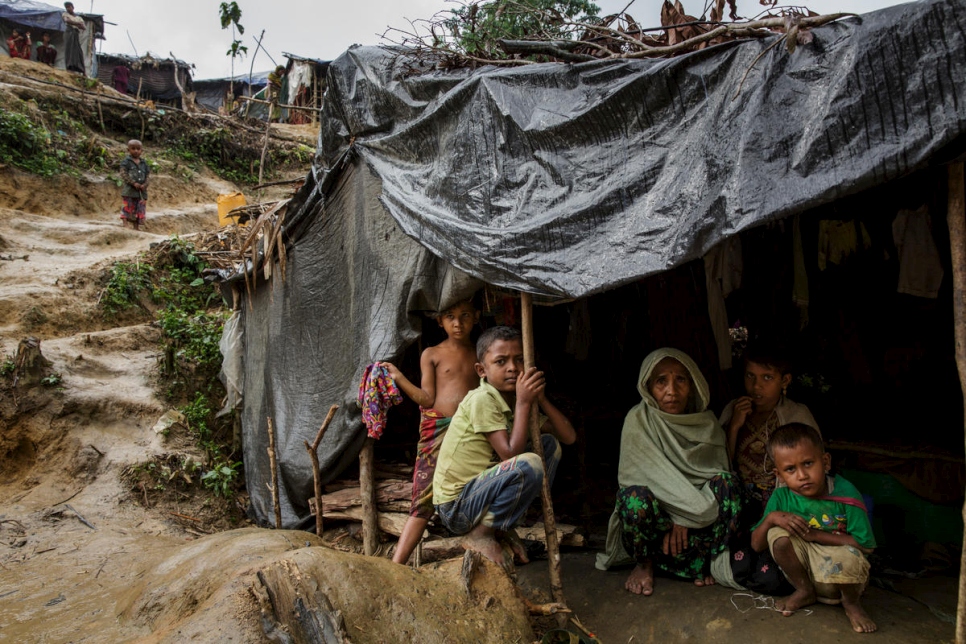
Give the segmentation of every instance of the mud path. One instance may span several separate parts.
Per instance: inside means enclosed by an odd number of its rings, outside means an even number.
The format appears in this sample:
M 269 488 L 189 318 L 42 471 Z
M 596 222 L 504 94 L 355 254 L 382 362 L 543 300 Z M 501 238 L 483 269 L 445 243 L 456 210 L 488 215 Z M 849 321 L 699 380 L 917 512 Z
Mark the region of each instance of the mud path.
M 117 260 L 135 261 L 136 253 L 169 236 L 217 227 L 216 194 L 235 190 L 234 186 L 210 177 L 188 184 L 177 178 L 157 176 L 146 232 L 123 229 L 116 214 L 117 188 L 109 181 L 80 183 L 66 178 L 45 181 L 6 169 L 0 171 L 4 208 L 0 209 L 0 304 L 0 353 L 10 357 L 23 337 L 39 337 L 42 351 L 62 380 L 57 386 L 0 394 L 0 622 L 0 642 L 57 641 L 119 641 L 150 632 L 136 628 L 110 635 L 122 596 L 132 594 L 130 575 L 141 574 L 156 563 L 159 551 L 195 538 L 174 521 L 155 515 L 133 502 L 118 477 L 127 466 L 174 449 L 150 429 L 167 407 L 155 395 L 158 332 L 142 314 L 125 319 L 106 319 L 98 307 L 100 269 Z M 97 626 L 91 631 L 78 628 L 85 621 Z

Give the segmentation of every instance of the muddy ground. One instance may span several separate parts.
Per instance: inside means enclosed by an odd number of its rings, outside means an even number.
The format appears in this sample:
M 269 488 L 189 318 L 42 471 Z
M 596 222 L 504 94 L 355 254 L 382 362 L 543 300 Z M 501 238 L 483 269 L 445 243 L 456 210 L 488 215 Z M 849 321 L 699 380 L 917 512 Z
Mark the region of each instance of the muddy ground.
M 243 517 L 244 498 L 219 502 L 210 495 L 182 494 L 157 498 L 151 489 L 133 489 L 124 473 L 151 458 L 200 458 L 196 447 L 176 434 L 156 434 L 151 427 L 168 408 L 157 390 L 158 332 L 143 315 L 106 318 L 98 307 L 104 269 L 119 259 L 127 261 L 169 235 L 211 230 L 217 226 L 215 197 L 237 187 L 204 172 L 187 180 L 161 174 L 154 179 L 146 231 L 138 232 L 119 226 L 117 187 L 105 177 L 39 179 L 9 167 L 0 167 L 0 358 L 13 355 L 21 338 L 35 336 L 59 381 L 50 386 L 0 391 L 0 642 L 282 642 L 266 633 L 265 606 L 256 573 L 274 568 L 299 569 L 334 600 L 352 642 L 529 642 L 553 620 L 527 623 L 515 590 L 498 572 L 485 568 L 472 590 L 460 585 L 460 560 L 428 566 L 417 572 L 382 560 L 362 560 L 324 547 L 312 534 L 254 528 Z M 725 588 L 703 588 L 659 578 L 654 597 L 635 597 L 622 590 L 625 573 L 594 571 L 592 551 L 573 551 L 564 554 L 564 586 L 571 608 L 602 642 L 800 642 L 827 641 L 952 642 L 956 581 L 952 576 L 892 580 L 890 589 L 871 587 L 865 604 L 881 630 L 874 636 L 854 635 L 840 609 L 819 606 L 810 614 L 784 618 Z M 545 560 L 518 569 L 519 587 L 535 601 L 547 601 Z

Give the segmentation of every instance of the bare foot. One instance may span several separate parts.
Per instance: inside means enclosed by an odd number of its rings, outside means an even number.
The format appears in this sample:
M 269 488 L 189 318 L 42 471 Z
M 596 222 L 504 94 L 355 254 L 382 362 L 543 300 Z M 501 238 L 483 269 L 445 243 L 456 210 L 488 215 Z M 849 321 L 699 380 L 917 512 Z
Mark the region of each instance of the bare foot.
M 786 617 L 790 616 L 803 607 L 813 604 L 816 600 L 814 590 L 808 591 L 796 590 L 793 594 L 775 602 L 775 607 Z
M 499 531 L 496 534 L 497 539 L 509 546 L 514 558 L 514 563 L 525 564 L 529 563 L 529 559 L 527 555 L 525 546 L 515 530 L 511 529 L 505 532 Z
M 478 552 L 508 572 L 512 565 L 507 561 L 501 546 L 494 537 L 493 530 L 482 525 L 479 525 L 464 537 L 462 544 L 465 549 Z
M 846 600 L 843 596 L 842 605 L 850 621 L 854 631 L 860 633 L 870 633 L 877 630 L 877 626 L 863 608 L 860 603 Z
M 641 595 L 650 596 L 653 592 L 654 575 L 653 574 L 653 564 L 649 561 L 645 564 L 638 564 L 632 571 L 625 583 L 625 588 L 632 593 Z
M 715 584 L 713 577 L 709 575 L 702 578 L 698 578 L 694 579 L 694 585 L 699 587 L 710 586 Z

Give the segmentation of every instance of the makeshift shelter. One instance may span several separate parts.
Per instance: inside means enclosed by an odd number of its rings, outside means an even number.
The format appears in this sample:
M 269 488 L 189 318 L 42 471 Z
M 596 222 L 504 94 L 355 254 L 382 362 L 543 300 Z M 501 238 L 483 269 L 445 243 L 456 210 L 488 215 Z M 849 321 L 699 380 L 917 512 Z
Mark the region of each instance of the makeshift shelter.
M 649 344 L 676 342 L 695 356 L 710 380 L 731 353 L 715 346 L 704 266 L 697 261 L 724 242 L 740 238 L 757 251 L 752 276 L 764 294 L 787 282 L 783 302 L 755 300 L 745 308 L 762 320 L 781 309 L 781 322 L 803 308 L 795 248 L 811 249 L 804 276 L 835 287 L 838 277 L 817 268 L 821 217 L 852 221 L 853 248 L 864 249 L 859 215 L 892 223 L 898 193 L 905 177 L 932 186 L 930 171 L 966 152 L 966 14 L 957 0 L 930 0 L 845 19 L 814 30 L 814 41 L 790 54 L 771 39 L 727 43 L 668 60 L 629 60 L 436 71 L 415 75 L 409 51 L 356 46 L 330 64 L 317 162 L 289 209 L 281 237 L 287 248 L 286 268 L 247 290 L 236 280 L 242 298 L 224 345 L 242 347 L 225 358 L 243 365 L 229 377 L 241 393 L 245 472 L 255 518 L 264 523 L 272 514 L 266 418 L 274 419 L 282 522 L 287 527 L 306 524 L 313 473 L 303 443 L 312 441 L 331 403 L 342 405 L 320 446 L 320 470 L 328 481 L 354 460 L 366 436 L 355 403 L 359 373 L 371 361 L 403 359 L 423 332 L 423 313 L 440 310 L 487 284 L 493 315 L 512 320 L 511 301 L 500 307 L 501 289 L 533 293 L 547 302 L 573 302 L 542 311 L 549 332 L 537 352 L 593 328 L 594 341 L 574 341 L 567 374 L 556 376 L 561 384 L 580 373 L 582 384 L 597 379 L 601 398 L 577 400 L 591 412 L 610 405 L 619 419 L 595 430 L 579 449 L 600 450 L 586 461 L 615 464 L 620 418 L 629 406 L 610 387 L 633 389 L 634 375 Z M 951 410 L 962 409 L 954 374 L 940 373 Z M 949 293 L 947 285 L 936 305 L 938 328 L 949 328 Z M 852 291 L 833 292 L 827 299 L 839 304 L 866 292 L 860 284 Z M 947 431 L 961 448 L 963 422 L 952 416 Z M 773 232 L 790 240 L 779 264 Z M 808 241 L 795 246 L 796 230 L 807 230 Z M 943 351 L 953 344 L 931 334 Z
M 251 96 L 263 90 L 268 85 L 268 72 L 260 72 L 250 75 L 242 75 L 232 78 L 226 78 L 195 80 L 193 84 L 197 103 L 215 112 L 219 112 L 224 106 L 228 96 L 233 94 L 234 100 L 241 96 Z
M 282 102 L 288 105 L 309 108 L 309 110 L 289 110 L 285 122 L 296 124 L 318 122 L 317 110 L 321 107 L 326 84 L 325 79 L 331 61 L 325 61 L 317 59 L 306 58 L 283 52 L 288 61 L 286 68 L 287 92 L 282 95 Z
M 51 35 L 51 43 L 57 50 L 56 68 L 65 70 L 64 57 L 64 38 L 65 24 L 61 16 L 64 11 L 63 7 L 54 6 L 33 0 L 0 0 L 0 54 L 9 55 L 6 42 L 13 29 L 30 30 L 35 49 L 45 32 Z M 89 77 L 97 77 L 96 40 L 104 40 L 104 20 L 102 15 L 77 13 L 85 22 L 86 28 L 81 37 L 81 47 L 84 57 L 85 69 Z M 35 50 L 31 59 L 36 60 Z
M 297 124 L 318 122 L 318 111 L 321 106 L 325 87 L 326 74 L 330 61 L 306 58 L 282 52 L 288 61 L 285 67 L 286 71 L 278 97 L 279 107 L 276 112 L 276 118 L 279 122 Z M 257 92 L 247 94 L 255 101 L 243 101 L 237 110 L 238 115 L 263 120 L 268 120 L 269 109 L 267 101 L 267 80 Z
M 156 103 L 182 107 L 182 93 L 178 86 L 179 82 L 185 92 L 193 92 L 191 73 L 192 65 L 181 60 L 157 58 L 149 53 L 140 57 L 132 57 L 127 55 L 98 53 L 98 80 L 106 86 L 113 87 L 112 75 L 115 68 L 123 64 L 130 69 L 127 93 Z

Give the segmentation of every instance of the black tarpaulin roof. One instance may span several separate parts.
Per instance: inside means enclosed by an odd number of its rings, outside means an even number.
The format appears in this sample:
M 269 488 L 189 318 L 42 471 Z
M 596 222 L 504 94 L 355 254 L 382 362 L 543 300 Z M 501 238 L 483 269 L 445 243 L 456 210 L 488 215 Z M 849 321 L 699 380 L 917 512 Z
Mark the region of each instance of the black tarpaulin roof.
M 358 375 L 368 361 L 396 358 L 420 331 L 415 311 L 443 306 L 475 282 L 453 278 L 463 273 L 492 284 L 551 296 L 578 297 L 610 289 L 697 258 L 731 234 L 888 182 L 965 150 L 966 136 L 966 7 L 960 0 L 928 0 L 850 18 L 814 30 L 814 41 L 790 54 L 769 39 L 728 43 L 669 60 L 624 60 L 407 74 L 415 66 L 404 52 L 372 47 L 353 47 L 330 65 L 318 161 L 288 214 L 289 272 L 257 292 L 246 314 L 245 465 L 255 513 L 263 521 L 271 515 L 265 417 L 272 414 L 279 429 L 283 509 L 286 526 L 306 517 L 313 475 L 301 441 L 312 440 L 331 403 L 343 404 L 320 449 L 322 471 L 330 479 L 356 456 L 364 432 L 353 402 Z M 347 173 L 335 168 L 351 141 L 355 162 Z

